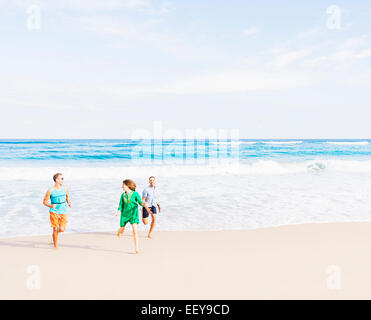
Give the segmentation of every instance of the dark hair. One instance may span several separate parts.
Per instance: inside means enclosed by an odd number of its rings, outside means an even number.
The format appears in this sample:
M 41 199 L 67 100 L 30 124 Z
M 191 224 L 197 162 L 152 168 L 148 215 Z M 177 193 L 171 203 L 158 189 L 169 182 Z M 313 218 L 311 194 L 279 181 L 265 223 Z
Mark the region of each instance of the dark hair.
M 61 175 L 63 174 L 61 173 L 57 173 L 55 175 L 54 173 L 53 179 L 55 183 L 56 181 L 56 179 Z
M 149 179 L 153 178 L 154 179 L 156 178 L 154 176 L 150 176 Z
M 136 185 L 134 181 L 130 179 L 127 179 L 123 181 L 123 185 L 124 184 L 130 189 L 133 191 L 137 190 L 136 189 Z

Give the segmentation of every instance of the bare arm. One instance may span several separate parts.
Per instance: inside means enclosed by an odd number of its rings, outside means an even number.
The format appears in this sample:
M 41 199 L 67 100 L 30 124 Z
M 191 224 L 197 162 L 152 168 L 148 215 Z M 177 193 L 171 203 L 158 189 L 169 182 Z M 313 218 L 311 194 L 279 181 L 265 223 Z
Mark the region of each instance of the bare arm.
M 116 216 L 120 215 L 122 210 L 123 204 L 122 194 L 120 198 L 119 206 L 115 215 Z
M 148 213 L 152 214 L 152 212 L 148 207 L 145 201 L 142 202 L 142 207 L 144 207 L 146 209 Z
M 66 200 L 69 207 L 71 207 L 71 204 L 69 195 L 69 191 L 67 187 L 66 188 Z
M 145 195 L 143 196 L 142 197 L 142 202 L 141 206 L 145 208 L 149 213 L 152 213 L 150 209 L 148 207 L 145 201 L 146 197 Z
M 147 197 L 143 196 L 142 197 L 141 199 L 139 195 L 137 199 L 138 204 L 145 208 L 148 212 L 152 214 L 152 212 L 148 207 L 145 201 L 145 198 Z
M 50 203 L 49 205 L 49 201 L 51 196 L 51 191 L 48 189 L 44 198 L 43 203 L 46 206 L 50 208 L 56 209 L 54 208 L 56 208 L 56 204 L 51 205 Z

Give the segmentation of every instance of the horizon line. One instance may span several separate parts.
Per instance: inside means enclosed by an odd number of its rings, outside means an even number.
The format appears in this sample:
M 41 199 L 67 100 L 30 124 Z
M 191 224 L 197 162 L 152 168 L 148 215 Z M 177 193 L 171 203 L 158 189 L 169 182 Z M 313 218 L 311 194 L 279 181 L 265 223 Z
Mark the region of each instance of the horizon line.
M 220 139 L 216 138 L 198 137 L 192 138 L 144 138 L 140 139 L 126 138 L 0 138 L 0 141 L 21 140 L 46 140 L 50 141 L 61 140 L 136 140 L 192 140 L 196 139 L 205 140 L 228 140 L 233 141 L 238 140 L 261 140 L 259 141 L 266 140 L 293 140 L 297 141 L 304 140 L 371 140 L 371 136 L 370 138 L 242 138 L 234 139 L 230 138 Z

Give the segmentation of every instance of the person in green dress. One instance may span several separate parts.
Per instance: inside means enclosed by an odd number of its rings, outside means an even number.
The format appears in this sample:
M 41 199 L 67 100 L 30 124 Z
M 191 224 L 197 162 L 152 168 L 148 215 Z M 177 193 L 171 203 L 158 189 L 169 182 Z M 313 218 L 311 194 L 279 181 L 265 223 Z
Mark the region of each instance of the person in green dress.
M 151 212 L 144 201 L 142 201 L 141 197 L 137 191 L 136 193 L 136 183 L 132 180 L 128 179 L 123 181 L 122 187 L 124 191 L 121 196 L 120 199 L 118 210 L 115 216 L 121 214 L 120 221 L 120 227 L 118 230 L 117 235 L 119 238 L 124 231 L 126 224 L 129 222 L 132 226 L 134 242 L 135 246 L 135 250 L 137 254 L 139 253 L 138 244 L 138 238 L 137 227 L 139 223 L 139 218 L 138 205 L 140 205 L 146 209 Z

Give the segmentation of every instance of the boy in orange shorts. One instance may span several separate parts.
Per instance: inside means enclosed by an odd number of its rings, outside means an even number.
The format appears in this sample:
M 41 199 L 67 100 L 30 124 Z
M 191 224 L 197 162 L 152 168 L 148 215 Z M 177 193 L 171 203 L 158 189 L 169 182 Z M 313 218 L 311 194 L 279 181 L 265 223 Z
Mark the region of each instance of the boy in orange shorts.
M 71 204 L 69 198 L 68 188 L 63 186 L 63 181 L 64 179 L 62 173 L 58 173 L 53 176 L 54 183 L 55 182 L 54 186 L 48 189 L 44 198 L 43 204 L 48 207 L 49 207 L 51 227 L 53 228 L 53 238 L 54 248 L 58 250 L 58 236 L 59 232 L 64 232 L 66 228 L 67 220 L 67 205 L 71 208 Z M 50 204 L 48 203 L 50 199 Z
M 59 232 L 63 232 L 66 228 L 67 222 L 67 215 L 65 214 L 59 214 L 52 212 L 50 212 L 50 217 L 51 227 L 54 228 L 59 228 Z

